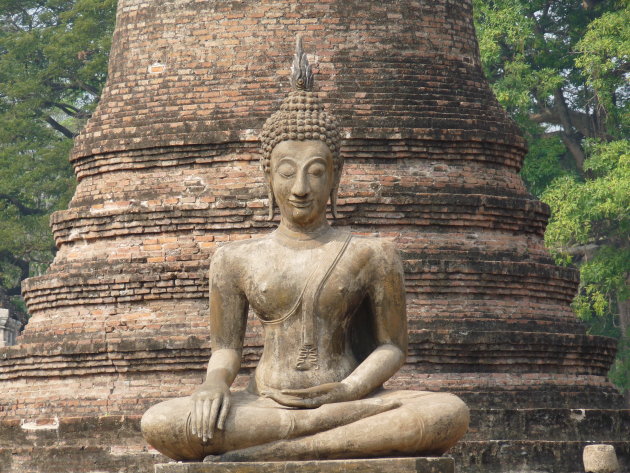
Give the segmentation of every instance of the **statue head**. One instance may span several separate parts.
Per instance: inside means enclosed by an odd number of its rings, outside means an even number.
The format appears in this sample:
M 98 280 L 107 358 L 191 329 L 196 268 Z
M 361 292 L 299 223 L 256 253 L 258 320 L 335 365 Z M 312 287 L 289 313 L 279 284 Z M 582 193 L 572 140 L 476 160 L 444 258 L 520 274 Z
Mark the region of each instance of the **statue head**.
M 275 161 L 279 149 L 286 158 L 295 149 L 296 153 L 303 155 L 309 152 L 315 153 L 312 157 L 323 157 L 330 162 L 325 166 L 331 166 L 330 173 L 329 193 L 324 204 L 323 213 L 329 197 L 331 202 L 332 213 L 336 218 L 336 200 L 343 162 L 340 152 L 340 134 L 336 120 L 324 110 L 324 106 L 313 89 L 313 74 L 302 46 L 301 38 L 297 37 L 296 52 L 291 71 L 291 85 L 293 89 L 281 105 L 280 110 L 273 114 L 264 124 L 261 136 L 261 167 L 266 177 L 269 188 L 269 219 L 273 218 L 275 204 L 278 196 L 274 195 L 274 173 L 271 166 L 273 156 Z M 323 155 L 326 148 L 328 152 L 327 157 Z

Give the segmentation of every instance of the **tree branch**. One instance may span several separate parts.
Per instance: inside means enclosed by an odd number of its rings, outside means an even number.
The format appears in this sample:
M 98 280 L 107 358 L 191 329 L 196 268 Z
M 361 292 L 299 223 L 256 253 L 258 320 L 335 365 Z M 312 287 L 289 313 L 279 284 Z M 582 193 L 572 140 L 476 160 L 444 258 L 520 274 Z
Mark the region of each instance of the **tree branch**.
M 0 199 L 5 201 L 17 208 L 21 215 L 27 216 L 28 215 L 43 215 L 47 213 L 45 210 L 29 207 L 23 204 L 16 198 L 7 194 L 0 194 Z
M 592 9 L 595 6 L 603 1 L 604 0 L 582 0 L 582 5 L 583 9 L 588 10 Z
M 619 317 L 622 334 L 624 336 L 630 336 L 630 299 L 621 297 L 619 293 L 617 293 L 617 302 L 619 313 Z M 630 285 L 630 275 L 626 274 L 626 283 Z
M 586 157 L 584 152 L 582 149 L 580 144 L 574 137 L 563 131 L 558 134 L 573 157 L 576 166 L 581 173 L 583 173 L 583 168 Z
M 75 84 L 85 91 L 95 96 L 97 98 L 100 94 L 99 90 L 88 84 L 76 78 L 73 78 L 73 83 Z
M 530 114 L 530 119 L 536 123 L 548 123 L 559 124 L 559 119 L 558 114 L 553 110 L 545 107 L 538 113 L 534 113 Z
M 45 119 L 48 124 L 54 129 L 58 131 L 64 135 L 65 136 L 72 139 L 77 135 L 70 130 L 59 123 L 51 117 L 47 116 Z
M 589 258 L 600 248 L 601 244 L 590 243 L 592 244 L 562 248 L 562 252 L 568 254 L 572 256 L 576 256 L 582 258 Z
M 20 276 L 19 280 L 20 282 L 29 277 L 30 269 L 30 263 L 16 256 L 8 250 L 2 250 L 0 253 L 0 260 L 3 260 L 17 267 L 20 271 Z M 6 294 L 11 295 L 20 295 L 20 284 L 17 284 L 16 286 L 6 291 Z
M 623 239 L 613 238 L 608 238 L 606 235 L 594 241 L 583 245 L 565 246 L 556 249 L 562 253 L 568 254 L 576 258 L 573 262 L 578 262 L 583 259 L 587 260 L 592 258 L 598 250 L 605 246 L 609 246 L 615 248 L 621 248 L 627 245 L 626 244 Z
M 57 102 L 45 102 L 45 105 L 49 107 L 55 107 L 72 117 L 81 119 L 85 118 L 89 118 L 91 114 L 74 106 L 70 104 L 61 103 Z
M 56 92 L 62 92 L 67 90 L 71 90 L 75 91 L 80 90 L 88 93 L 96 97 L 100 96 L 99 95 L 99 91 L 95 88 L 78 79 L 73 78 L 71 83 L 60 84 L 60 83 L 48 80 L 43 82 L 50 87 Z
M 574 118 L 588 133 L 592 127 L 588 126 L 591 123 L 588 116 L 581 117 L 578 112 L 572 113 L 565 101 L 562 90 L 559 87 L 554 93 L 554 105 L 552 109 L 545 107 L 540 113 L 531 115 L 532 120 L 538 123 L 554 123 L 562 126 L 563 130 L 559 134 L 563 142 L 571 154 L 579 171 L 582 172 L 585 159 L 585 154 L 581 146 L 581 137 L 574 131 L 575 125 L 572 119 Z M 586 121 L 586 126 L 584 126 L 584 121 Z
M 593 122 L 593 117 L 589 114 L 572 110 L 566 107 L 562 113 L 565 115 L 565 121 L 561 116 L 560 107 L 555 107 L 551 108 L 545 107 L 539 112 L 530 114 L 530 119 L 536 123 L 549 123 L 564 126 L 567 121 L 580 133 L 585 136 L 595 138 L 605 138 L 599 129 Z

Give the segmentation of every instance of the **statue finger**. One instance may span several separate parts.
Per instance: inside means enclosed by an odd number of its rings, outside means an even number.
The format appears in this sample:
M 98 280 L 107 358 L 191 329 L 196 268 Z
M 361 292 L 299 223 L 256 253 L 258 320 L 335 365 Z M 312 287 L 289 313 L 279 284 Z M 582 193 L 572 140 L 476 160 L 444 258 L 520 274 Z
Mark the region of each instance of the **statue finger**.
M 213 437 L 216 424 L 222 402 L 222 398 L 216 398 L 212 403 L 209 415 L 207 421 L 206 430 L 207 428 L 207 438 L 210 439 Z
M 278 402 L 278 403 L 288 407 L 303 408 L 309 408 L 309 399 L 306 399 L 298 397 L 279 394 L 271 398 Z
M 196 412 L 195 414 L 196 406 L 196 402 L 194 401 L 193 400 L 189 416 L 189 423 L 190 429 L 193 435 L 197 434 L 196 433 Z
M 282 404 L 288 405 L 292 405 L 296 403 L 300 403 L 303 399 L 301 397 L 288 395 L 284 394 L 276 394 L 271 398 L 278 402 Z
M 192 426 L 193 426 L 192 430 L 194 435 L 201 436 L 201 425 L 202 413 L 203 401 L 198 400 L 194 401 L 193 410 L 193 417 Z
M 321 397 L 317 397 L 304 400 L 304 407 L 309 408 L 316 408 L 322 405 L 327 403 L 324 396 L 319 396 Z
M 296 398 L 302 399 L 306 399 L 318 396 L 321 393 L 317 390 L 313 390 L 313 387 L 308 389 L 289 389 L 280 391 L 282 395 L 289 396 Z
M 339 388 L 340 383 L 325 383 L 327 384 L 317 385 L 309 388 L 301 389 L 286 389 L 279 391 L 283 394 L 291 395 L 300 397 L 305 399 L 310 398 L 315 398 L 333 391 Z
M 214 402 L 209 399 L 205 399 L 203 402 L 203 406 L 201 420 L 200 435 L 203 442 L 207 441 L 208 437 L 208 431 L 207 427 L 208 423 L 208 419 L 210 414 L 211 405 Z
M 299 400 L 299 398 L 287 396 L 288 395 L 277 393 L 279 392 L 268 392 L 266 396 L 270 399 L 272 399 L 278 403 L 284 405 L 282 406 L 296 407 L 292 405 L 291 406 L 291 402 L 295 402 L 295 401 Z
M 225 396 L 222 403 L 221 410 L 218 421 L 217 428 L 220 430 L 224 430 L 225 423 L 227 416 L 229 412 L 231 401 L 230 396 Z

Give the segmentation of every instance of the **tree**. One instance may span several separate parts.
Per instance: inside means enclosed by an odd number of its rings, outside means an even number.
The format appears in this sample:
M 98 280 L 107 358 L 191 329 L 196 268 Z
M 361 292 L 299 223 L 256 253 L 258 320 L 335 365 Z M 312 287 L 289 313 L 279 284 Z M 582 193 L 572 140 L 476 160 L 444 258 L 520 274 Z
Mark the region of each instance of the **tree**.
M 55 247 L 48 225 L 49 216 L 53 211 L 66 207 L 74 191 L 74 176 L 67 158 L 74 137 L 92 113 L 105 80 L 116 6 L 116 0 L 0 0 L 0 121 L 3 125 L 0 129 L 0 288 L 15 300 L 19 298 L 21 281 L 30 276 L 42 273 L 54 257 Z
M 627 131 L 628 123 L 621 119 L 623 110 L 627 110 L 627 90 L 618 90 L 626 83 L 625 74 L 630 70 L 627 59 L 628 40 L 627 36 L 628 0 L 588 2 L 580 0 L 475 0 L 475 16 L 484 70 L 498 98 L 524 130 L 530 142 L 545 139 L 562 142 L 566 151 L 562 156 L 556 155 L 556 160 L 569 159 L 563 167 L 583 173 L 585 154 L 582 144 L 584 138 L 609 140 Z M 554 153 L 559 149 L 554 145 Z
M 578 316 L 589 323 L 596 332 L 622 339 L 619 355 L 610 377 L 625 389 L 630 388 L 630 353 L 625 345 L 630 335 L 630 313 L 628 309 L 630 294 L 630 140 L 617 140 L 607 143 L 592 141 L 586 144 L 585 170 L 589 172 L 584 180 L 570 176 L 565 176 L 556 180 L 553 185 L 548 187 L 542 198 L 551 206 L 553 217 L 545 234 L 546 242 L 558 259 L 579 264 L 581 272 L 581 289 L 573 304 Z M 618 324 L 612 316 L 618 313 Z
M 475 17 L 484 69 L 498 98 L 525 133 L 530 149 L 523 166 L 522 175 L 530 191 L 550 205 L 553 213 L 544 240 L 560 264 L 577 264 L 581 271 L 580 290 L 573 304 L 578 316 L 589 324 L 591 332 L 620 338 L 617 361 L 611 372 L 611 379 L 624 389 L 630 389 L 630 289 L 630 227 L 628 222 L 630 207 L 630 143 L 626 138 L 630 125 L 628 76 L 630 72 L 630 1 L 562 0 L 475 0 Z

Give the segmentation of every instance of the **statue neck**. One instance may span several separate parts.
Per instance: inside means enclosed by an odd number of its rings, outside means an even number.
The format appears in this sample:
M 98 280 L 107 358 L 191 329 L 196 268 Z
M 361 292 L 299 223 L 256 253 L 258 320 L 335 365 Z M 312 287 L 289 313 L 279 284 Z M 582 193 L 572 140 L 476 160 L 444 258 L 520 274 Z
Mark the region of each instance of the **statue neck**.
M 312 229 L 292 228 L 282 223 L 278 226 L 277 230 L 273 233 L 277 240 L 292 247 L 299 249 L 301 248 L 305 249 L 324 244 L 329 240 L 329 235 L 333 230 L 326 220 L 322 224 Z
M 323 220 L 315 225 L 307 227 L 300 227 L 287 224 L 283 219 L 277 229 L 284 236 L 297 240 L 313 240 L 327 233 L 331 228 L 327 220 Z

